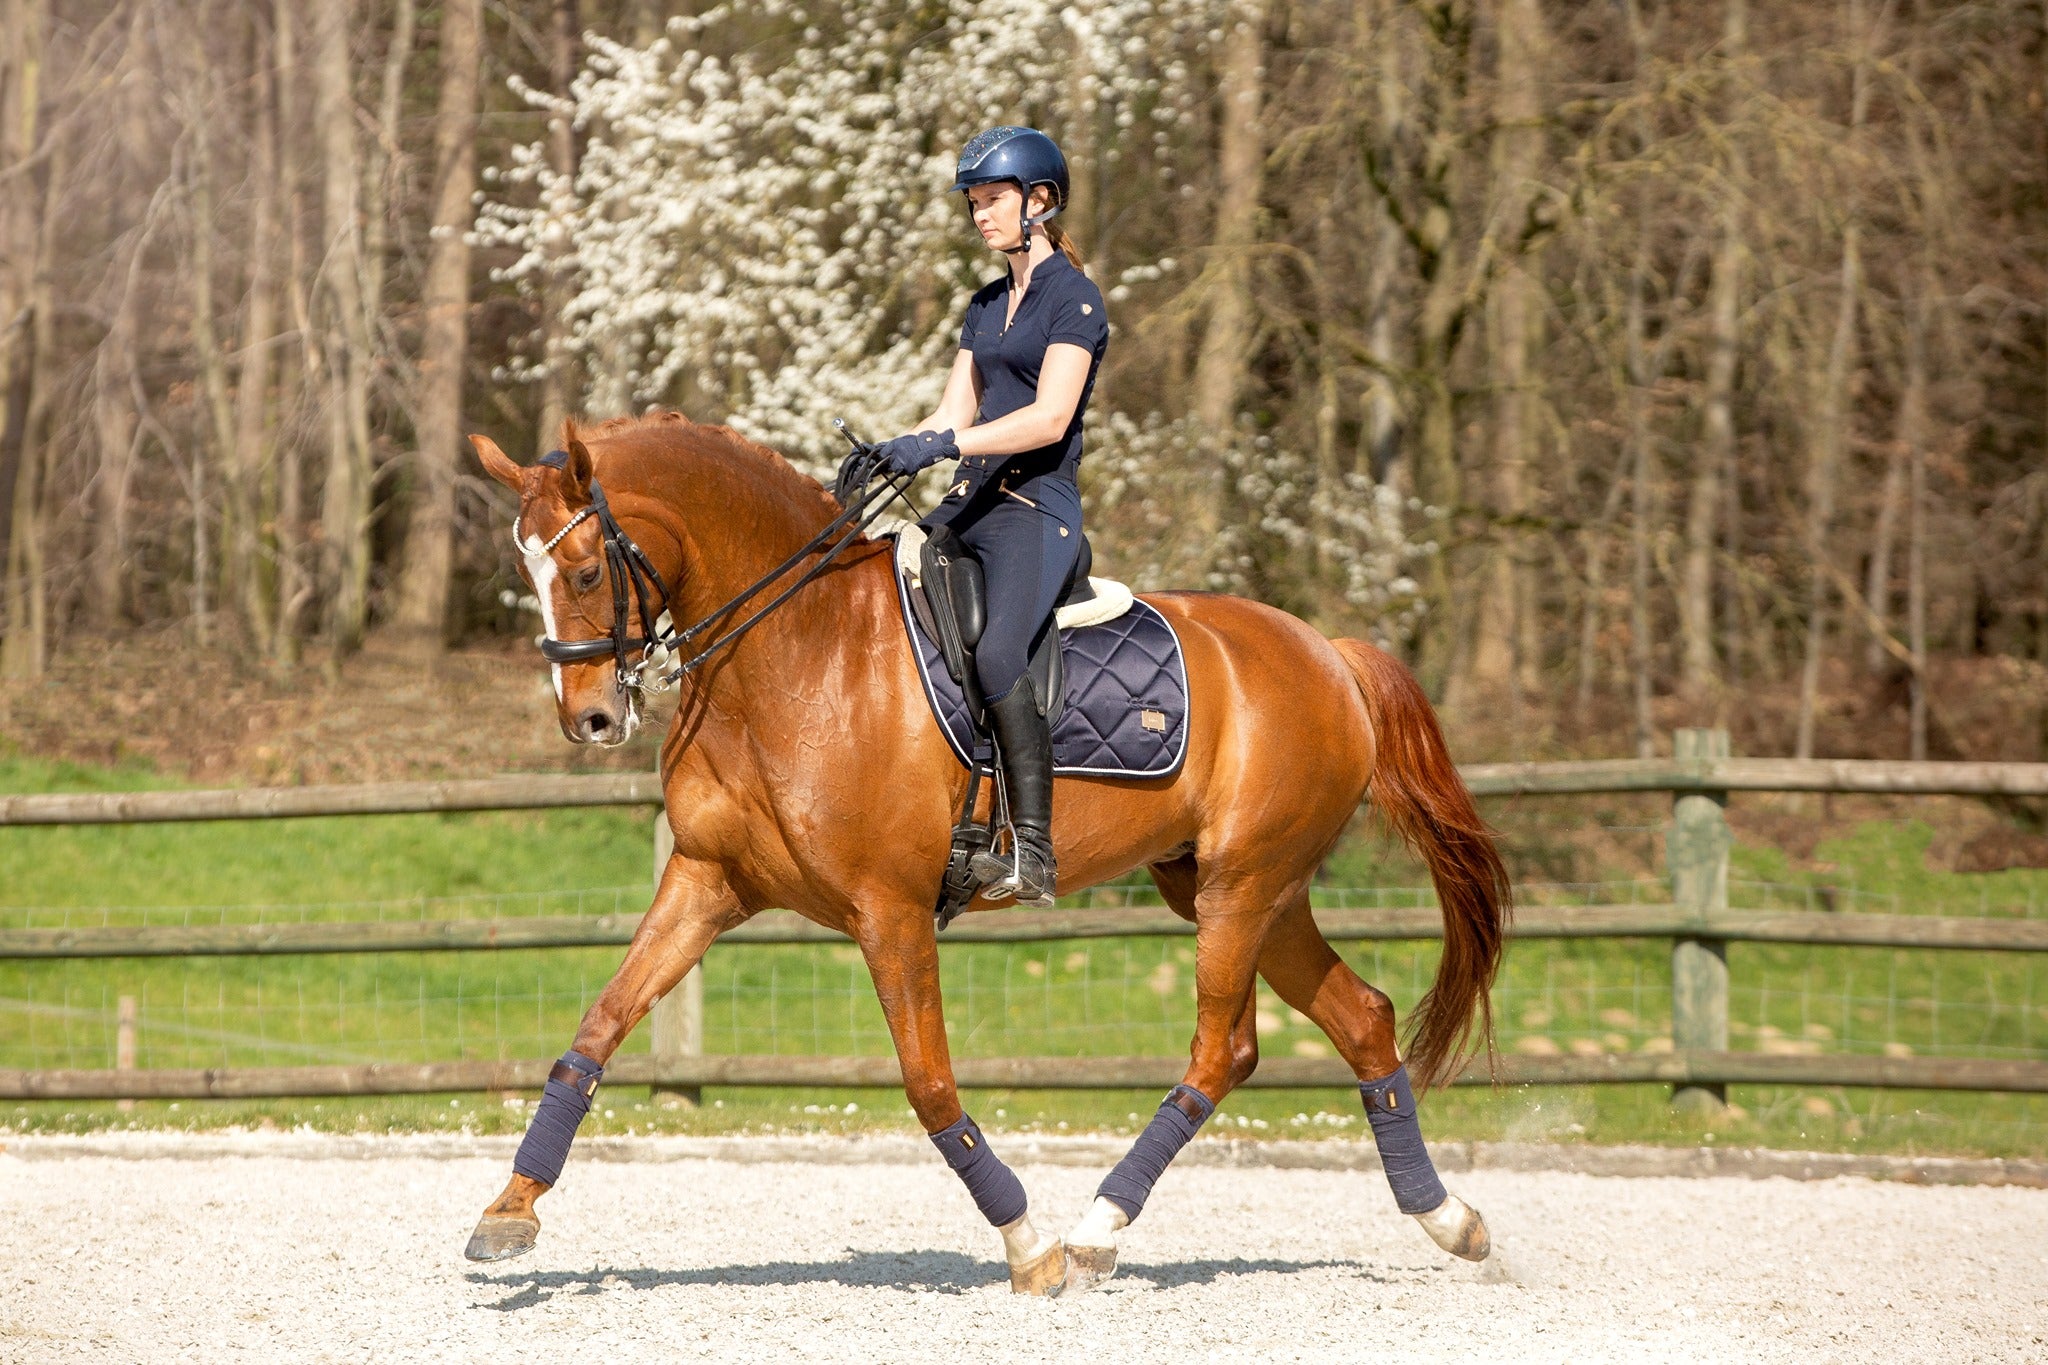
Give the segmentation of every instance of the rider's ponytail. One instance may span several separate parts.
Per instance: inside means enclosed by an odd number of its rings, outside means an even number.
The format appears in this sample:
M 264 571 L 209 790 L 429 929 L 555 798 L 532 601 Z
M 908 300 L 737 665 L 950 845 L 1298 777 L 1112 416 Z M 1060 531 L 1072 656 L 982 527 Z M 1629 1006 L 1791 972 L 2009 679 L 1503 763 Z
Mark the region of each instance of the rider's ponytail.
M 1050 244 L 1065 257 L 1071 265 L 1077 269 L 1082 269 L 1084 264 L 1082 256 L 1072 239 L 1057 222 L 1048 222 L 1042 225 Z

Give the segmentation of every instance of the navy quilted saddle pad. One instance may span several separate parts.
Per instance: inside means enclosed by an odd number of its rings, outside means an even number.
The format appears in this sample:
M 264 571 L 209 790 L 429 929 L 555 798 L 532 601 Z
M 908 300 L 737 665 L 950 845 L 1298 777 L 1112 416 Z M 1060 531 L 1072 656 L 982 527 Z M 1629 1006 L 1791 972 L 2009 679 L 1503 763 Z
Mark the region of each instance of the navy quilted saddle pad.
M 1185 757 L 1189 692 L 1180 643 L 1168 620 L 1148 604 L 1137 600 L 1130 609 L 1107 623 L 1060 631 L 1065 679 L 1065 708 L 1052 728 L 1055 771 L 1060 774 L 1131 778 L 1160 778 L 1177 772 Z M 898 575 L 899 607 L 912 642 L 927 700 L 954 753 L 966 766 L 976 747 L 963 694 L 948 672 L 938 643 L 928 638 L 909 603 L 907 583 Z

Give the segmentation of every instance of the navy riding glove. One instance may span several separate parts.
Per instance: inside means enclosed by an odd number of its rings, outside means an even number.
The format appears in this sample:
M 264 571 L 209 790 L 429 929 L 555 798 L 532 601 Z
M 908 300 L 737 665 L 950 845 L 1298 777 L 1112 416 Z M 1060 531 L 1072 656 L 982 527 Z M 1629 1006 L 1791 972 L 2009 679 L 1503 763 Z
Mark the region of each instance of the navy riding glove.
M 834 496 L 843 507 L 851 506 L 854 498 L 864 487 L 870 477 L 878 456 L 878 448 L 861 446 L 854 450 L 842 461 L 834 485 Z
M 913 475 L 941 460 L 959 457 L 954 430 L 948 429 L 942 432 L 927 431 L 895 437 L 877 448 L 882 468 L 895 475 Z

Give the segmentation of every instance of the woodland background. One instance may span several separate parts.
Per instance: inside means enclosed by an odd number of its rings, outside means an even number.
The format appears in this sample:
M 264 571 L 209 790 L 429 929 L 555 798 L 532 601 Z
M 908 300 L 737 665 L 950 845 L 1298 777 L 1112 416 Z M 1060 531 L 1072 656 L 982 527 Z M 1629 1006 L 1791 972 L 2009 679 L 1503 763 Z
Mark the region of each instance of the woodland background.
M 877 438 L 915 421 L 941 378 L 967 291 L 998 270 L 944 192 L 957 144 L 980 125 L 1031 122 L 1059 138 L 1077 169 L 1069 227 L 1110 299 L 1114 332 L 1083 471 L 1100 562 L 1133 583 L 1241 590 L 1401 650 L 1452 714 L 1498 752 L 1649 752 L 1670 724 L 1732 724 L 1740 752 L 2048 759 L 2048 7 L 2039 0 L 1584 0 L 1121 0 L 665 5 L 638 0 L 0 0 L 0 669 L 18 689 L 138 640 L 229 675 L 318 680 L 369 649 L 415 657 L 526 646 L 503 504 L 461 439 L 480 429 L 517 453 L 548 449 L 564 415 L 669 407 L 741 427 L 816 472 L 836 457 L 829 414 Z

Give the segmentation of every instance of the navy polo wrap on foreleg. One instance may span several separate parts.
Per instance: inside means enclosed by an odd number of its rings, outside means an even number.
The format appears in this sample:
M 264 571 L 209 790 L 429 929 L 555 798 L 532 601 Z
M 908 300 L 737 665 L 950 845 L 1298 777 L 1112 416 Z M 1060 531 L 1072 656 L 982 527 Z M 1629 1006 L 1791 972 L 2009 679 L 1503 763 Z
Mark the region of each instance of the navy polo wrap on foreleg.
M 1003 1227 L 1023 1217 L 1027 1210 L 1027 1198 L 1021 1182 L 1011 1169 L 993 1154 L 976 1122 L 964 1114 L 956 1123 L 929 1136 L 950 1168 L 960 1177 L 981 1213 L 996 1227 Z
M 1161 1174 L 1214 1111 L 1215 1103 L 1194 1088 L 1183 1084 L 1173 1088 L 1129 1151 L 1099 1186 L 1097 1194 L 1122 1209 L 1129 1221 L 1135 1221 Z
M 514 1172 L 551 1186 L 558 1180 L 579 1125 L 590 1110 L 596 1084 L 604 1069 L 598 1063 L 571 1049 L 559 1060 L 545 1085 L 543 1095 L 515 1157 Z M 560 1076 L 565 1070 L 577 1077 L 576 1083 Z
M 1401 1212 L 1408 1214 L 1427 1213 L 1441 1206 L 1448 1195 L 1436 1172 L 1423 1140 L 1408 1072 L 1402 1064 L 1388 1077 L 1361 1083 L 1359 1088 L 1388 1182 Z

